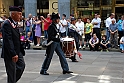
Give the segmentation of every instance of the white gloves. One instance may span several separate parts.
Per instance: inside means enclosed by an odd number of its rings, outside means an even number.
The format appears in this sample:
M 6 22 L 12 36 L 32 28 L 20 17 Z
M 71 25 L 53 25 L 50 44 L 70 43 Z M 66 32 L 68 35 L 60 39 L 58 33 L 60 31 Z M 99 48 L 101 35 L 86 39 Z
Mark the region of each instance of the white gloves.
M 61 40 L 59 41 L 64 42 L 64 39 L 62 38 L 59 39 Z

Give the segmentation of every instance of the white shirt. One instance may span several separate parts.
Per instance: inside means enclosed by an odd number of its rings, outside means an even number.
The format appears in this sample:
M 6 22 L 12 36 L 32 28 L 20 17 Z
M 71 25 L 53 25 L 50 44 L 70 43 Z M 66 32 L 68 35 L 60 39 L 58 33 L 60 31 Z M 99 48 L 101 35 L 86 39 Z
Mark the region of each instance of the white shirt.
M 31 18 L 30 21 L 31 25 L 33 25 L 33 18 Z
M 79 33 L 81 36 L 84 32 L 84 22 L 81 21 L 81 23 L 77 22 L 76 23 L 75 25 L 79 31 Z
M 114 18 L 111 19 L 109 16 L 106 20 L 106 27 L 107 27 L 111 26 L 109 25 L 112 24 L 112 20 L 114 20 L 116 19 Z
M 13 20 L 13 21 L 15 25 L 19 22 L 17 22 Z
M 59 31 L 60 27 L 60 23 L 56 24 L 56 26 Z
M 96 18 L 98 19 L 94 18 L 91 23 L 93 24 L 95 22 L 99 24 L 95 25 L 94 24 L 94 28 L 100 28 L 101 20 L 100 18 Z
M 122 22 L 122 28 L 124 31 L 124 19 Z
M 63 33 L 66 32 L 66 27 L 63 27 L 62 24 L 64 25 L 67 25 L 67 21 L 65 19 L 64 20 L 60 20 L 60 24 L 61 24 L 61 26 L 60 29 L 59 29 L 61 33 Z M 63 23 L 61 24 L 61 23 Z
M 124 36 L 119 40 L 122 42 L 124 42 Z

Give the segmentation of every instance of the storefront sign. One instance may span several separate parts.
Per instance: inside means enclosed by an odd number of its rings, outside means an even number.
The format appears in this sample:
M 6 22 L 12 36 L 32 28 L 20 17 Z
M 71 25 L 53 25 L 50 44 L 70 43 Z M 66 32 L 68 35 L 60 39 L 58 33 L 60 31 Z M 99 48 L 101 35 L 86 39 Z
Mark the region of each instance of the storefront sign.
M 58 9 L 57 4 L 58 6 L 58 2 L 54 2 L 52 3 L 52 7 L 55 11 L 56 10 Z

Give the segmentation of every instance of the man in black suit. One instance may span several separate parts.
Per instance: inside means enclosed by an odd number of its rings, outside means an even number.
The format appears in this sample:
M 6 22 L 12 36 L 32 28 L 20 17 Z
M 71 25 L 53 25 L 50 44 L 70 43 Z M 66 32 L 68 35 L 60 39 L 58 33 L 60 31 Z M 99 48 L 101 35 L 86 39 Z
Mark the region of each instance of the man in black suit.
M 22 8 L 20 7 L 16 7 L 12 6 L 10 7 L 9 8 L 10 12 L 10 16 L 9 19 L 8 19 L 3 23 L 2 28 L 2 34 L 3 40 L 2 53 L 1 57 L 4 58 L 5 68 L 6 66 L 7 79 L 7 83 L 16 83 L 21 77 L 23 73 L 25 67 L 25 63 L 23 57 L 25 54 L 25 52 L 21 44 L 20 40 L 20 36 L 19 29 L 16 27 L 19 25 L 17 25 L 20 20 L 22 16 Z

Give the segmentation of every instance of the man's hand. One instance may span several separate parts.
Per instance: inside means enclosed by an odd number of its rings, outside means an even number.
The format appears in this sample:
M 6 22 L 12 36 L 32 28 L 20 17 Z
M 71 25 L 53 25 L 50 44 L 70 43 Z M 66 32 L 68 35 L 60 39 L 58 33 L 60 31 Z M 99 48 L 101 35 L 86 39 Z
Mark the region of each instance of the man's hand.
M 107 47 L 107 44 L 104 44 L 105 47 Z
M 41 17 L 44 21 L 45 18 L 42 16 Z
M 104 43 L 103 46 L 106 46 Z
M 18 60 L 18 55 L 17 55 L 13 57 L 12 56 L 12 60 L 15 64 Z
M 119 30 L 115 30 L 114 33 L 115 33 Z
M 92 35 L 92 32 L 89 34 Z
M 98 25 L 98 23 L 96 22 L 92 23 L 95 25 Z
M 114 32 L 111 32 L 111 34 L 114 34 Z
M 93 44 L 90 45 L 94 48 L 95 45 Z

